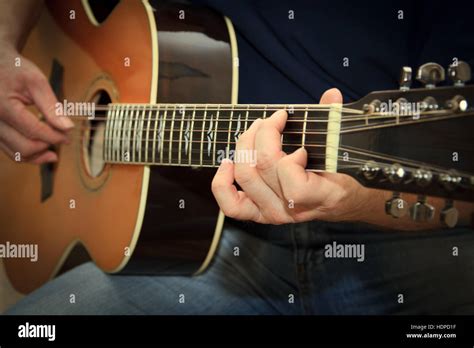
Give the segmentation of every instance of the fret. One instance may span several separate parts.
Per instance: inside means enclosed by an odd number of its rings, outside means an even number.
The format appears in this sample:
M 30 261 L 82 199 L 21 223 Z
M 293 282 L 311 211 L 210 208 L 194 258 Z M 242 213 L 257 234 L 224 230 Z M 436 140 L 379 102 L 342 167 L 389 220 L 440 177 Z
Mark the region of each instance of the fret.
M 135 109 L 135 115 L 133 121 L 132 119 L 133 126 L 132 130 L 131 147 L 131 158 L 132 162 L 135 162 L 136 157 L 138 160 L 138 155 L 136 155 L 137 147 L 137 140 L 139 137 L 138 132 L 140 120 L 140 106 L 136 106 Z
M 217 107 L 216 119 L 215 123 L 213 141 L 212 162 L 212 165 L 215 166 L 216 162 L 216 149 L 217 133 L 219 122 L 220 104 Z
M 121 111 L 119 106 L 117 105 L 114 115 L 112 127 L 110 136 L 111 140 L 110 159 L 111 161 L 115 161 L 116 140 L 117 127 L 118 123 L 118 119 Z
M 137 138 L 137 142 L 138 162 L 141 163 L 142 163 L 143 159 L 142 159 L 143 139 L 144 126 L 145 118 L 146 107 L 143 107 L 139 125 L 139 141 Z
M 123 105 L 123 112 L 119 118 L 118 135 L 117 140 L 118 138 L 117 162 L 122 162 L 122 156 L 124 147 L 125 131 L 125 125 L 128 115 L 128 105 Z
M 185 153 L 186 155 L 186 150 L 189 154 L 189 165 L 193 164 L 192 163 L 192 156 L 193 140 L 194 126 L 196 111 L 196 107 L 195 105 L 193 110 L 191 124 L 189 131 L 189 132 L 190 133 L 186 132 L 185 137 Z
M 121 162 L 125 162 L 124 155 L 127 151 L 127 147 L 128 133 L 130 128 L 127 123 L 129 122 L 130 118 L 131 106 L 126 104 L 125 108 L 123 120 L 122 124 L 121 137 L 120 135 L 121 143 L 121 148 L 119 156 L 119 159 Z
M 199 162 L 202 167 L 203 163 L 203 154 L 204 136 L 205 128 L 207 109 L 207 104 L 206 106 L 203 117 L 202 124 L 201 138 L 200 147 L 200 162 Z
M 157 134 L 158 128 L 157 130 L 158 123 L 162 122 L 161 121 L 159 111 L 160 113 L 160 107 L 159 105 L 156 111 L 155 117 L 153 121 L 154 121 L 154 128 L 153 137 L 152 142 L 153 140 L 152 151 L 152 163 L 156 163 L 156 158 L 155 154 L 156 154 L 155 148 L 156 150 L 156 145 L 158 133 Z M 161 128 L 160 131 L 161 133 Z
M 320 110 L 322 111 L 312 110 L 308 112 L 307 120 L 311 121 L 315 120 L 321 122 L 306 122 L 304 134 L 305 138 L 305 148 L 308 153 L 307 168 L 310 169 L 321 168 L 325 162 L 324 158 L 325 154 L 324 144 L 326 144 L 326 139 L 327 123 L 322 121 L 328 120 L 328 111 Z M 294 147 L 292 151 L 296 150 L 298 148 Z M 313 144 L 318 146 L 309 146 Z
M 109 110 L 109 114 L 107 118 L 106 133 L 106 139 L 107 149 L 106 147 L 107 159 L 109 161 L 111 161 L 112 157 L 112 142 L 113 138 L 112 135 L 114 120 L 115 122 L 116 105 L 112 104 L 110 109 Z
M 133 145 L 134 139 L 134 135 L 135 119 L 137 110 L 137 106 L 132 105 L 131 108 L 131 114 L 129 122 L 128 133 L 127 143 L 128 161 L 132 161 L 134 148 L 134 143 Z
M 126 106 L 122 105 L 121 110 L 119 117 L 118 122 L 116 129 L 116 135 L 115 137 L 116 141 L 116 145 L 115 149 L 116 149 L 115 155 L 115 159 L 116 163 L 121 161 L 121 152 L 122 136 L 123 126 L 122 128 L 123 119 L 125 111 L 125 107 Z
M 178 164 L 182 164 L 182 144 L 183 132 L 184 120 L 186 113 L 186 112 L 184 105 L 182 109 L 180 109 L 181 117 L 181 121 L 179 133 L 179 140 L 178 159 Z M 187 120 L 187 130 L 189 133 L 189 128 L 190 120 Z
M 166 130 L 166 125 L 168 109 L 168 107 L 166 104 L 163 117 L 160 116 L 159 137 L 158 147 L 160 152 L 160 163 L 164 163 L 163 156 L 164 158 L 164 148 L 165 142 L 164 142 Z
M 205 147 L 206 145 L 205 152 L 206 156 L 205 161 L 208 161 L 207 162 L 203 164 L 207 165 L 212 164 L 212 154 L 215 132 L 214 134 L 215 120 L 215 110 L 212 110 L 206 109 L 206 119 L 210 120 L 206 126 L 206 140 Z
M 263 119 L 266 119 L 267 113 L 267 106 L 269 105 L 265 105 L 264 108 Z
M 306 135 L 306 128 L 308 112 L 308 107 L 307 105 L 304 115 L 304 122 L 303 126 L 302 141 L 302 147 L 305 147 Z
M 149 135 L 151 120 L 152 116 L 152 112 L 151 108 L 149 114 L 148 112 L 148 117 L 146 130 L 145 151 L 145 162 L 148 163 L 148 155 L 149 149 L 148 151 L 149 143 Z
M 248 105 L 247 104 L 247 109 L 245 119 L 245 124 L 244 131 L 246 131 L 250 125 L 248 123 L 249 110 L 250 106 Z
M 213 166 L 219 166 L 224 158 L 228 158 L 228 149 L 227 144 L 229 132 L 229 119 L 231 118 L 231 114 L 228 109 L 222 109 L 222 105 L 218 111 L 218 125 L 216 125 L 215 143 L 215 147 L 214 151 L 215 161 L 213 161 Z
M 172 135 L 173 136 L 169 135 L 172 140 L 172 147 L 171 156 L 169 159 L 169 164 L 179 164 L 180 148 L 181 130 L 183 115 L 187 114 L 186 113 L 186 106 L 181 104 L 177 104 L 176 109 L 174 115 L 174 123 Z
M 132 104 L 129 108 L 130 110 L 130 114 L 128 119 L 125 128 L 127 132 L 126 139 L 126 151 L 124 155 L 125 155 L 125 160 L 126 162 L 130 162 L 132 158 L 133 148 L 133 134 L 134 120 L 134 116 L 136 111 L 136 107 Z
M 174 125 L 175 121 L 176 111 L 177 106 L 175 105 L 174 104 L 172 115 L 170 131 L 169 142 L 168 159 L 168 163 L 171 164 L 172 158 L 173 140 Z
M 291 153 L 295 151 L 301 147 L 303 143 L 303 128 L 305 123 L 300 121 L 295 122 L 287 122 L 284 131 L 281 136 L 282 150 L 287 153 Z M 288 120 L 294 119 L 295 120 L 304 120 L 306 111 L 302 109 L 295 109 L 293 105 L 289 105 L 286 109 L 288 114 Z
M 232 126 L 234 111 L 234 105 L 232 105 L 231 113 L 229 119 L 229 125 L 227 139 L 226 154 L 226 158 L 230 158 L 230 154 L 229 153 L 231 149 L 230 145 L 230 141 L 232 132 Z M 240 120 L 241 114 L 239 113 L 238 119 Z

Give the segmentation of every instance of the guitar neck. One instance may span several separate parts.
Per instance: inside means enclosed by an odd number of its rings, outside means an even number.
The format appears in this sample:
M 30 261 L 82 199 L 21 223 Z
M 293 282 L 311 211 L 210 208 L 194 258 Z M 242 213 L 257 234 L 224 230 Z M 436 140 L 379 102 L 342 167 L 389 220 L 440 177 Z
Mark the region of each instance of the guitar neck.
M 104 146 L 104 160 L 109 163 L 161 165 L 209 167 L 218 167 L 223 159 L 229 158 L 236 162 L 244 162 L 255 164 L 257 154 L 253 151 L 236 151 L 235 146 L 240 135 L 249 128 L 253 121 L 259 118 L 265 119 L 277 110 L 284 109 L 288 112 L 288 120 L 282 136 L 283 151 L 290 153 L 301 147 L 305 147 L 309 153 L 308 170 L 321 171 L 336 171 L 340 127 L 343 108 L 340 104 L 324 105 L 258 105 L 242 104 L 236 105 L 226 104 L 110 104 L 108 107 Z

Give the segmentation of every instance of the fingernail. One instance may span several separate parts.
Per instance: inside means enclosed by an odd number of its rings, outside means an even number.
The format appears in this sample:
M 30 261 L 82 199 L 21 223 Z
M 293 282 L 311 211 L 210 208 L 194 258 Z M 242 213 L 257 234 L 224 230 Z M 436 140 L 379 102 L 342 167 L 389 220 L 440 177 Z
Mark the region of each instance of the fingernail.
M 60 117 L 60 122 L 63 127 L 67 129 L 71 129 L 74 128 L 74 124 L 69 118 L 65 117 Z
M 226 158 L 222 160 L 218 170 L 221 171 L 226 169 L 228 165 L 232 163 L 232 161 L 230 159 Z
M 55 162 L 58 160 L 57 155 L 53 152 L 48 152 L 44 161 L 48 163 Z

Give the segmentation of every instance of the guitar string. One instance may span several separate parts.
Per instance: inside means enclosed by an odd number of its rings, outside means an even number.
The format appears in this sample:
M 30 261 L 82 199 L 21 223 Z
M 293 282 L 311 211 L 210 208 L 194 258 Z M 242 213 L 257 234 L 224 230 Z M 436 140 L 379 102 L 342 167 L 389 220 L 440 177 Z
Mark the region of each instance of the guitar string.
M 389 161 L 393 163 L 395 159 L 403 163 L 409 163 L 411 162 L 428 168 L 436 169 L 435 166 L 420 162 L 410 160 L 405 158 L 397 157 L 389 157 L 377 152 L 372 152 L 358 148 L 341 145 L 338 147 L 339 151 L 357 152 L 369 157 L 377 156 L 379 158 Z M 105 152 L 116 151 L 116 147 L 119 146 L 123 151 L 124 142 L 128 142 L 130 149 L 138 144 L 144 145 L 142 144 L 147 140 L 142 138 L 142 141 L 134 142 L 130 142 L 131 138 L 125 137 L 120 139 L 116 140 L 114 145 L 114 138 L 106 144 L 110 148 Z M 327 147 L 338 148 L 334 146 L 329 146 L 324 142 L 305 142 L 304 147 L 312 148 L 316 147 L 323 148 L 329 148 Z M 184 140 L 175 139 L 165 139 L 161 142 L 152 139 L 151 141 L 155 141 L 160 148 L 164 144 L 171 144 L 175 143 L 179 144 L 183 144 Z M 235 145 L 236 141 L 219 141 L 216 139 L 210 142 L 211 146 L 214 148 L 214 144 L 223 144 L 227 147 L 231 145 Z M 194 144 L 206 145 L 209 146 L 209 142 L 207 140 L 196 140 L 188 140 L 189 143 Z M 303 143 L 293 143 L 283 142 L 281 146 L 287 146 L 302 147 Z M 179 155 L 179 146 L 172 147 L 172 151 L 176 151 Z M 169 148 L 165 150 L 162 152 L 169 152 Z M 181 146 L 181 154 L 183 150 L 183 146 Z M 202 151 L 199 149 L 198 154 Z M 109 140 L 106 137 L 105 140 Z M 438 169 L 443 169 L 438 167 Z
M 376 163 L 379 164 L 386 164 L 390 165 L 396 163 L 401 165 L 404 164 L 405 168 L 413 168 L 417 169 L 421 168 L 428 169 L 436 173 L 444 173 L 448 170 L 438 166 L 435 166 L 425 163 L 397 157 L 383 156 L 385 155 L 376 152 L 368 153 L 361 149 L 355 150 L 346 148 L 342 146 L 338 150 L 350 153 L 354 153 L 370 157 L 367 159 L 353 159 L 350 155 L 348 160 L 346 156 L 339 156 L 338 158 L 343 160 L 343 162 L 356 162 L 360 164 L 366 164 L 373 156 L 386 161 L 389 163 Z M 171 160 L 177 156 L 179 156 L 180 150 L 172 147 L 171 151 L 172 155 Z M 145 157 L 145 153 L 148 153 L 148 158 L 153 158 L 153 150 L 148 148 L 148 151 L 141 152 L 143 158 Z M 201 155 L 201 149 L 191 149 L 191 154 L 197 154 Z M 163 150 L 163 157 L 169 158 L 169 149 Z M 161 157 L 161 151 L 155 151 L 155 157 Z M 469 176 L 470 174 L 459 171 L 459 175 Z M 299 144 L 283 144 L 286 145 L 302 147 Z M 189 150 L 188 153 L 180 157 L 186 159 L 189 155 Z M 309 153 L 307 157 L 313 158 L 314 154 Z M 213 159 L 202 159 L 205 161 L 213 162 Z M 329 157 L 321 154 L 321 158 L 327 158 Z M 327 146 L 318 146 L 321 148 L 327 148 Z M 138 152 L 135 152 L 135 157 L 138 157 Z M 112 149 L 112 157 L 115 150 Z M 199 140 L 195 143 L 201 143 Z M 130 153 L 129 156 L 134 154 Z
M 341 122 L 348 122 L 377 120 L 389 118 L 401 119 L 402 118 L 412 118 L 415 120 L 423 116 L 444 115 L 453 115 L 454 110 L 449 109 L 447 110 L 439 110 L 427 111 L 416 113 L 399 114 L 395 113 L 386 113 L 382 112 L 366 114 L 362 116 L 358 115 L 345 115 L 341 112 Z M 150 119 L 150 122 L 155 122 L 164 121 L 164 114 L 160 115 L 157 117 L 150 117 L 150 115 L 138 115 L 134 116 L 125 114 L 126 115 L 93 116 L 89 117 L 87 116 L 77 115 L 57 116 L 60 117 L 67 117 L 72 120 L 77 122 L 84 121 L 105 121 L 110 120 L 111 122 L 116 121 L 134 121 L 138 120 L 146 122 Z M 170 114 L 172 115 L 166 115 L 167 119 L 166 120 L 167 123 L 174 120 L 174 122 L 190 122 L 194 120 L 196 122 L 209 122 L 210 120 L 224 122 L 231 122 L 233 123 L 239 121 L 235 117 L 229 118 L 213 117 L 217 115 L 210 115 L 211 117 L 192 118 L 192 115 L 188 115 L 186 119 L 179 116 Z M 311 115 L 303 116 L 291 116 L 291 113 L 286 122 L 290 122 L 323 123 L 327 123 L 332 121 L 327 118 L 323 119 L 313 119 Z M 464 115 L 471 115 L 472 113 L 471 109 L 454 114 L 459 116 Z M 243 117 L 245 118 L 241 118 L 241 122 L 249 121 L 252 122 L 256 120 L 256 118 Z
M 179 163 L 160 161 L 150 162 L 128 161 L 124 160 L 110 159 L 106 156 L 89 156 L 89 160 L 101 160 L 107 163 L 111 163 L 131 165 L 136 165 L 140 164 L 147 165 L 159 165 L 192 166 L 207 166 L 217 168 L 215 161 L 210 159 L 196 160 L 197 163 L 193 162 L 191 157 L 191 162 L 189 162 L 189 155 L 183 156 L 186 160 L 186 161 Z M 338 163 L 337 168 L 341 169 L 352 168 L 360 168 L 368 162 L 368 160 L 350 156 L 348 157 L 338 155 L 338 159 L 342 160 L 343 164 Z M 332 158 L 323 154 L 312 154 L 308 154 L 308 159 L 328 159 Z M 311 168 L 305 168 L 308 170 L 320 170 L 324 171 L 326 168 L 326 164 L 311 164 Z M 421 167 L 415 163 L 417 162 L 410 161 L 409 165 L 405 165 L 404 169 L 413 171 L 418 169 Z M 439 169 L 434 167 L 430 168 L 423 166 L 422 167 L 430 170 L 436 174 L 444 173 L 448 172 L 444 169 Z M 390 165 L 394 163 L 403 163 L 405 162 L 398 157 L 396 162 L 389 157 L 379 156 L 389 160 L 390 162 L 385 164 Z M 343 149 L 347 152 L 353 152 L 358 154 L 367 155 L 362 151 L 355 151 L 347 149 Z M 471 174 L 460 172 L 456 172 L 460 176 L 469 177 Z M 193 153 L 201 154 L 201 150 L 192 150 Z M 168 157 L 169 152 L 167 151 L 162 153 Z M 172 149 L 172 154 L 176 153 L 176 151 Z M 145 158 L 145 154 L 143 152 L 141 156 Z M 157 152 L 157 157 L 162 157 Z M 117 157 L 112 153 L 112 157 Z M 376 163 L 380 165 L 385 163 Z M 152 158 L 152 154 L 148 157 Z M 135 157 L 139 158 L 138 154 Z M 413 167 L 413 162 L 416 166 Z

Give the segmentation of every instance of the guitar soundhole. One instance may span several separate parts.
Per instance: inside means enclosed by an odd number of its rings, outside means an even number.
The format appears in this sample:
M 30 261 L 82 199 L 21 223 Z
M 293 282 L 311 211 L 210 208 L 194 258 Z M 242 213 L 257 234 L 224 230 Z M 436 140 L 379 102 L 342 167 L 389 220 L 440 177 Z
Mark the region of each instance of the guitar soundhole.
M 104 153 L 104 143 L 106 120 L 106 112 L 101 109 L 111 102 L 111 98 L 105 91 L 101 90 L 95 96 L 92 101 L 96 105 L 96 109 L 94 118 L 89 119 L 85 124 L 83 136 L 83 153 L 86 170 L 89 175 L 93 177 L 98 177 L 103 171 L 105 166 Z
M 120 1 L 118 0 L 86 0 L 85 6 L 89 6 L 91 14 L 95 20 L 98 24 L 102 24 L 109 16 Z

